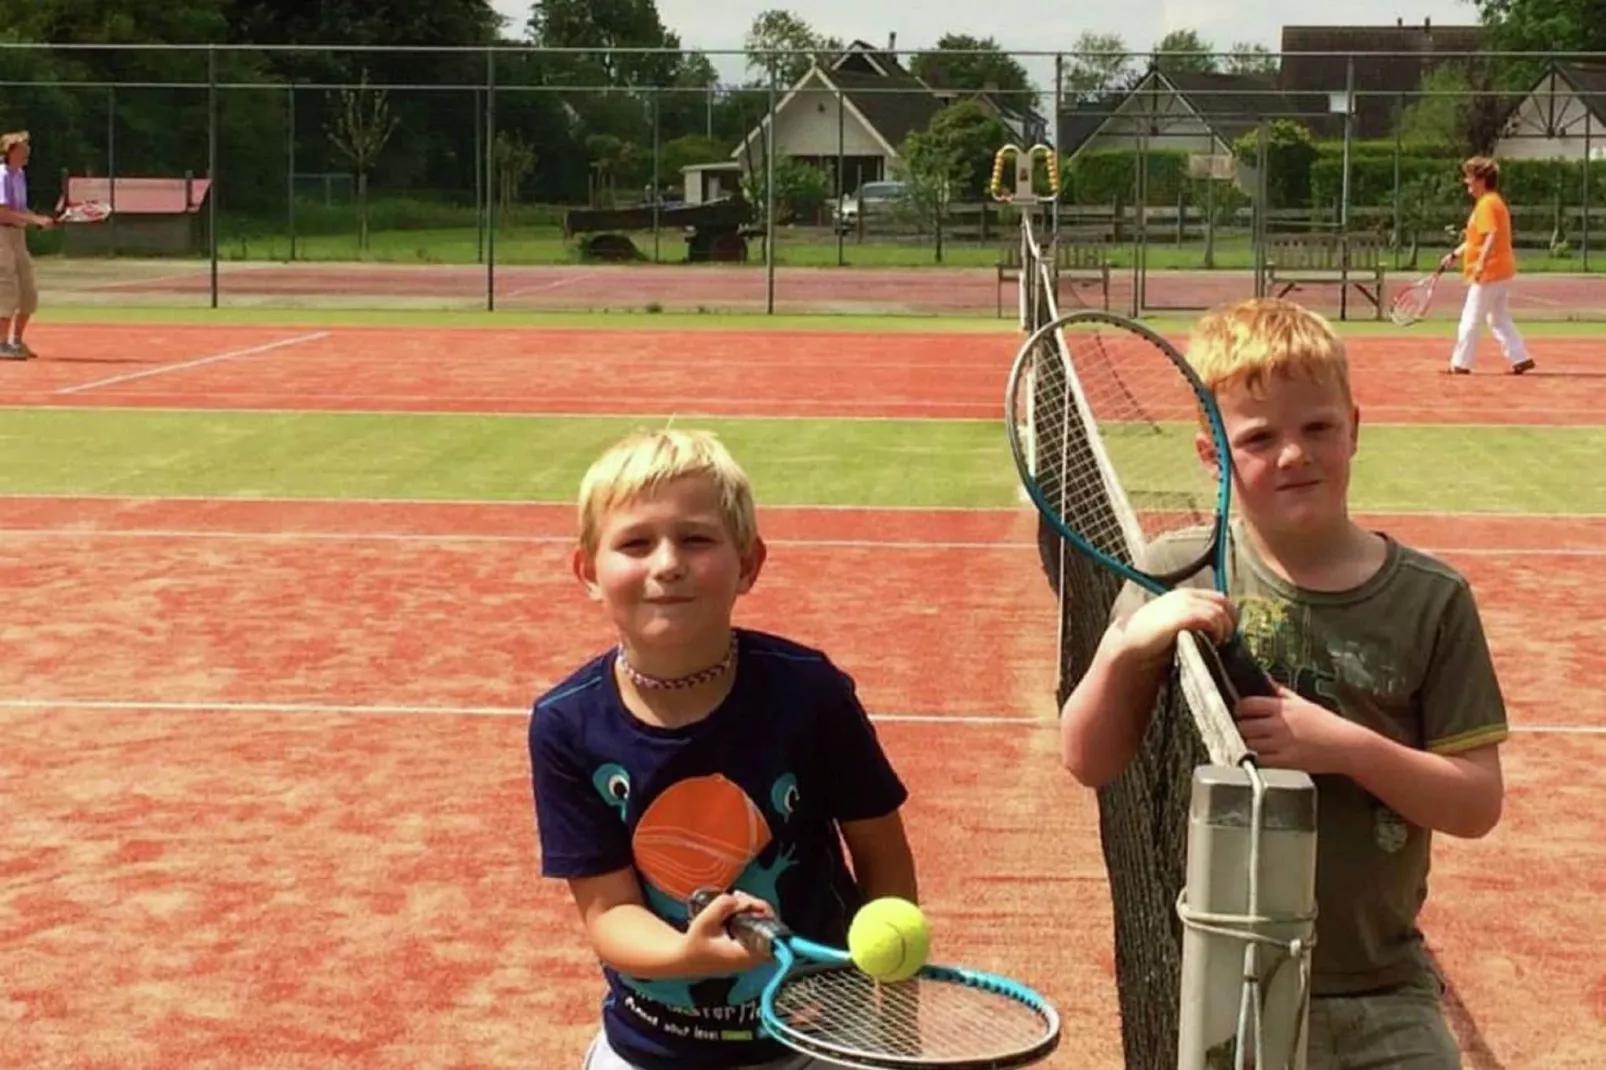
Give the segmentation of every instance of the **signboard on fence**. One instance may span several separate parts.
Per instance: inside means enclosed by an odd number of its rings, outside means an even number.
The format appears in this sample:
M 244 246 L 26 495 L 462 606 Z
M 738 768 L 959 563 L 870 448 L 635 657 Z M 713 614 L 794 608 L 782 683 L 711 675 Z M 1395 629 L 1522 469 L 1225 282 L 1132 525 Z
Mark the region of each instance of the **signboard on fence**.
M 1236 178 L 1236 159 L 1230 154 L 1191 153 L 1188 158 L 1188 176 L 1195 179 L 1206 178 L 1221 180 L 1232 180 Z

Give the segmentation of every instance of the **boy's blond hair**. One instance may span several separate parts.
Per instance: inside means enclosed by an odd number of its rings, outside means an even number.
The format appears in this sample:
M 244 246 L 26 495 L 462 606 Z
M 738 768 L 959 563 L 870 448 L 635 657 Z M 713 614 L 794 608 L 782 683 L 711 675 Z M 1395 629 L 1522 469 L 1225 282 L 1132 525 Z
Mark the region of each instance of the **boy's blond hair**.
M 1193 328 L 1186 356 L 1189 362 L 1212 393 L 1228 385 L 1240 385 L 1258 396 L 1271 376 L 1300 377 L 1338 385 L 1347 401 L 1352 401 L 1345 346 L 1324 317 L 1293 302 L 1276 298 L 1252 298 L 1209 311 Z
M 717 490 L 724 521 L 741 554 L 747 555 L 758 536 L 754 500 L 748 476 L 712 431 L 665 429 L 633 433 L 607 449 L 590 467 L 582 479 L 578 503 L 580 545 L 588 555 L 597 552 L 602 525 L 610 512 L 676 479 L 694 476 L 707 478 Z

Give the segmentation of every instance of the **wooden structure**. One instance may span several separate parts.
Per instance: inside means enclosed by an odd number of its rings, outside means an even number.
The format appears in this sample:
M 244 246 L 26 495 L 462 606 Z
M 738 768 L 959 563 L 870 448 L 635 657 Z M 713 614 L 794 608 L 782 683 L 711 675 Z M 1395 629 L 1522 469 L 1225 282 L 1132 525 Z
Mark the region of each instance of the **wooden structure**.
M 1307 286 L 1339 286 L 1340 319 L 1348 319 L 1349 294 L 1352 289 L 1371 305 L 1376 319 L 1382 320 L 1386 280 L 1384 260 L 1385 246 L 1379 239 L 1369 235 L 1341 235 L 1332 233 L 1276 236 L 1268 238 L 1265 253 L 1264 293 L 1279 298 Z
M 104 224 L 63 227 L 62 249 L 64 256 L 199 256 L 209 249 L 208 216 L 203 209 L 211 189 L 211 180 L 188 173 L 181 177 L 119 176 L 114 178 L 64 175 L 57 210 L 66 204 L 101 200 L 113 206 L 113 216 Z

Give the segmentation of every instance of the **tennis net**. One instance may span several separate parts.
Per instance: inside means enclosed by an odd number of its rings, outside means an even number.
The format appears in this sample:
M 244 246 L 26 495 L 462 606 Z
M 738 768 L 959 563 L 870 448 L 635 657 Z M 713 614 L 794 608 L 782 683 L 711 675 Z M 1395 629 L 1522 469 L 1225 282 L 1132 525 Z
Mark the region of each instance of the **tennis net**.
M 1126 1066 L 1152 1070 L 1177 1066 L 1183 929 L 1177 914 L 1177 895 L 1184 885 L 1192 772 L 1200 764 L 1236 765 L 1246 750 L 1197 645 L 1184 633 L 1172 673 L 1162 691 L 1140 753 L 1119 778 L 1099 791 L 1101 838 L 1114 908 L 1115 953 Z M 1057 703 L 1061 705 L 1089 664 L 1105 629 L 1122 581 L 1067 546 L 1047 522 L 1039 522 L 1038 543 L 1042 564 L 1059 601 L 1060 657 Z M 1031 435 L 1035 465 L 1046 472 L 1085 470 L 1082 464 L 1062 458 L 1091 451 L 1095 430 L 1084 424 L 1077 409 L 1048 400 L 1034 408 Z M 1039 245 L 1029 212 L 1021 226 L 1020 306 L 1025 330 L 1034 332 L 1061 316 L 1053 244 Z M 1082 483 L 1043 486 L 1044 491 L 1088 530 L 1142 531 L 1120 488 Z M 1034 360 L 1034 398 L 1062 399 L 1067 378 L 1074 375 L 1062 333 L 1047 333 Z M 1124 556 L 1130 564 L 1143 547 L 1132 543 Z M 1065 451 L 1060 458 L 1045 457 L 1045 451 Z

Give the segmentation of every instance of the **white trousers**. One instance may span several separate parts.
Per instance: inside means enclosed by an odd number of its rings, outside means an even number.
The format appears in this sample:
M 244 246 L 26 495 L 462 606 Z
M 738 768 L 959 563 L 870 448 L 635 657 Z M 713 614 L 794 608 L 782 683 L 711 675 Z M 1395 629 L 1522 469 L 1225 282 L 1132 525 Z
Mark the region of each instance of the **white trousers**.
M 582 1070 L 640 1070 L 615 1052 L 608 1043 L 605 1033 L 599 1031 L 588 1050 L 582 1063 Z M 799 1054 L 784 1057 L 750 1070 L 829 1070 L 829 1065 Z
M 1471 369 L 1475 363 L 1477 343 L 1481 324 L 1486 321 L 1508 364 L 1515 365 L 1529 358 L 1525 344 L 1511 316 L 1509 304 L 1510 279 L 1496 282 L 1474 283 L 1468 289 L 1451 360 L 1452 367 Z

